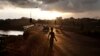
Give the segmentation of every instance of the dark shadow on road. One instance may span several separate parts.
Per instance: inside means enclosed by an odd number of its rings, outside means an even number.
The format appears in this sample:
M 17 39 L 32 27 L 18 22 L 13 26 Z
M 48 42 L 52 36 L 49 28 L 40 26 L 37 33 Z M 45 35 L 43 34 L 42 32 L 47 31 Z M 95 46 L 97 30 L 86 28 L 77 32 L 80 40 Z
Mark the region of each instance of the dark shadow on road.
M 48 50 L 48 55 L 46 56 L 54 56 L 54 52 L 53 48 L 49 47 Z

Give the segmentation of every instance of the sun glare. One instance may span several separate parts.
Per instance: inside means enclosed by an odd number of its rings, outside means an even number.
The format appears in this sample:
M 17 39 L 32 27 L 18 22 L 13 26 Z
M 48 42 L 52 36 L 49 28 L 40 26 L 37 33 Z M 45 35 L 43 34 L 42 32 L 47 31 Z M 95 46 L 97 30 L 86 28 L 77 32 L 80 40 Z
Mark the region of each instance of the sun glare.
M 36 16 L 40 17 L 38 18 L 47 19 L 56 19 L 54 18 L 64 15 L 62 13 L 54 11 L 45 11 L 40 10 L 33 12 L 33 14 L 36 13 Z
M 68 12 L 64 13 L 56 11 L 44 11 L 40 9 L 35 9 L 37 10 L 32 10 L 31 14 L 32 12 L 32 16 L 37 17 L 41 19 L 55 19 L 57 17 L 63 16 L 61 17 L 65 16 L 70 17 L 74 14 L 72 13 L 66 13 Z
M 30 17 L 30 14 L 32 18 L 37 19 L 51 19 L 49 20 L 54 19 L 57 17 L 61 17 L 59 16 L 66 17 L 64 16 L 70 17 L 74 14 L 72 13 L 64 13 L 56 11 L 48 11 L 42 10 L 39 8 L 30 8 L 32 9 L 24 8 L 7 8 L 7 10 L 5 9 L 2 11 L 14 14 L 16 14 L 17 17 L 19 17 L 17 15 L 20 14 L 20 17 L 24 17 L 22 16 L 26 17 Z M 11 14 L 10 15 L 11 17 Z M 13 17 L 14 17 L 14 16 L 13 15 Z

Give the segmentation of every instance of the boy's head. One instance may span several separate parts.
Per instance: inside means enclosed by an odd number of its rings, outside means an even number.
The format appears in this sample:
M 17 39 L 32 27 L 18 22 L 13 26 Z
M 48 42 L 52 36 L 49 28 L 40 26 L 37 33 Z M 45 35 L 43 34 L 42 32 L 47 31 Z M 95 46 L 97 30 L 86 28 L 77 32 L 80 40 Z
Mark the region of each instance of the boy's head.
M 53 31 L 53 27 L 51 27 L 51 31 Z

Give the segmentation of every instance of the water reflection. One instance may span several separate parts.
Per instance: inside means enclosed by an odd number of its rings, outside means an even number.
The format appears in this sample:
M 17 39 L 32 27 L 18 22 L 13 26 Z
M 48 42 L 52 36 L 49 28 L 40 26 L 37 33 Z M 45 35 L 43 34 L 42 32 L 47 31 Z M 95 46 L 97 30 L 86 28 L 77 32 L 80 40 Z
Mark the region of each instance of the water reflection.
M 23 35 L 23 31 L 13 31 L 15 30 L 6 31 L 0 30 L 0 34 L 7 35 Z

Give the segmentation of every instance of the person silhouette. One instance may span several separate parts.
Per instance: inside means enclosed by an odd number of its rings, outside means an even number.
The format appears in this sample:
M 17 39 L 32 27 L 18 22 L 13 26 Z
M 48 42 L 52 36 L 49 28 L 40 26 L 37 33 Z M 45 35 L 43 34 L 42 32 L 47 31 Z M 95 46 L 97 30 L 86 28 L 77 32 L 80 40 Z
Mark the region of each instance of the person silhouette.
M 32 19 L 31 17 L 29 21 L 30 23 L 31 25 L 32 23 Z
M 50 44 L 49 48 L 52 50 L 54 42 L 54 38 L 57 42 L 56 36 L 55 38 L 55 33 L 53 32 L 53 28 L 51 26 L 51 33 L 50 31 L 48 36 L 49 40 L 49 46 Z M 50 37 L 49 38 L 49 36 L 50 36 Z

